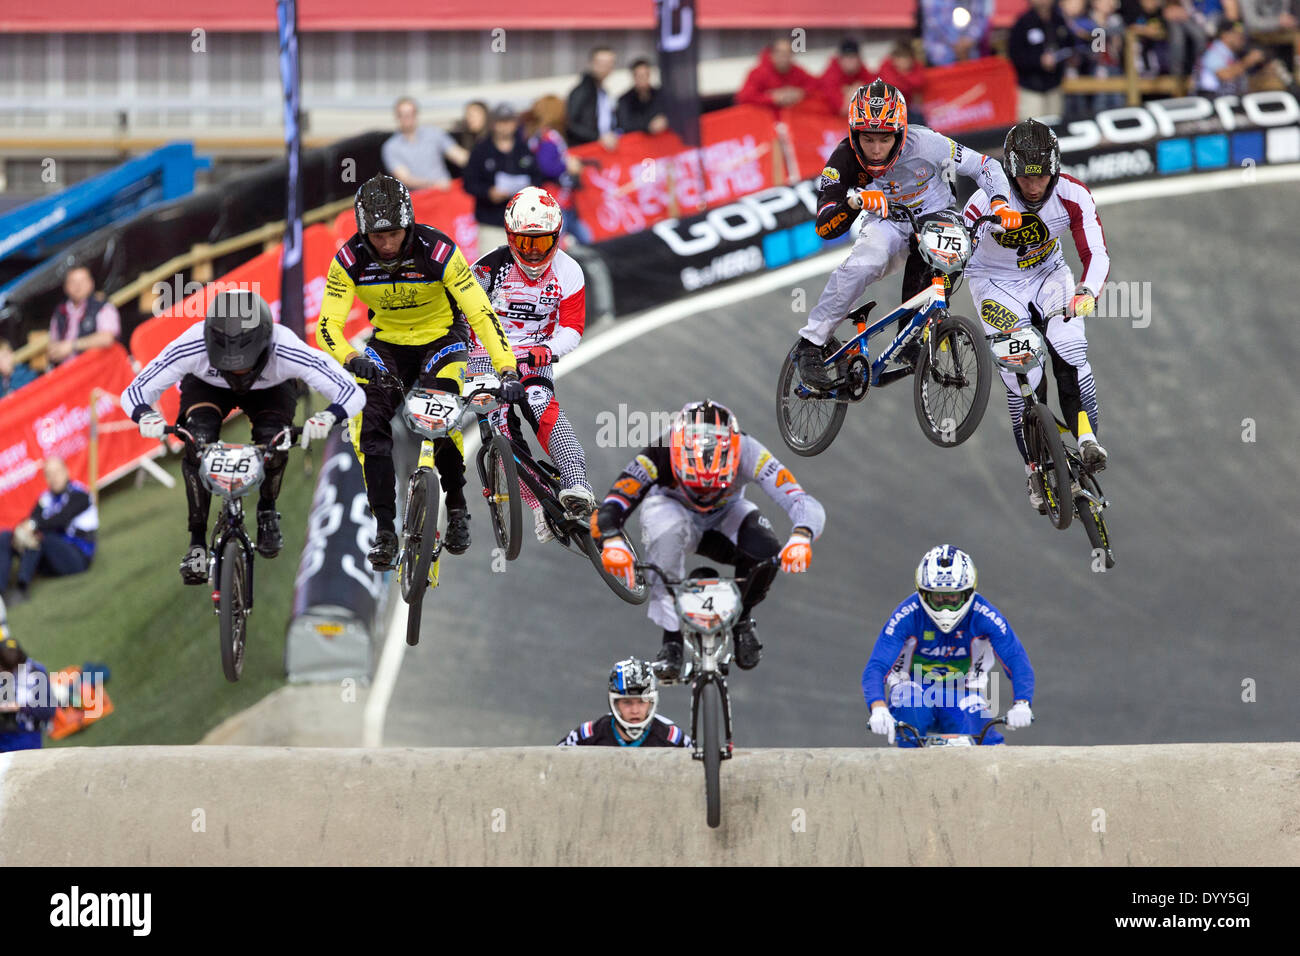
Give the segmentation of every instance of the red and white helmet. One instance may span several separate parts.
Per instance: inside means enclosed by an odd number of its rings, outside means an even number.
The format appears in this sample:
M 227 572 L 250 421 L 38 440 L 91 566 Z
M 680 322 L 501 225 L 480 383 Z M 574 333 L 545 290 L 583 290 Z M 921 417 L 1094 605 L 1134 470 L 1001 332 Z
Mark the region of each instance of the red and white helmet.
M 519 268 L 531 279 L 536 280 L 546 271 L 559 249 L 559 241 L 563 223 L 562 212 L 558 202 L 543 188 L 529 186 L 515 194 L 506 206 L 504 224 L 511 253 Z

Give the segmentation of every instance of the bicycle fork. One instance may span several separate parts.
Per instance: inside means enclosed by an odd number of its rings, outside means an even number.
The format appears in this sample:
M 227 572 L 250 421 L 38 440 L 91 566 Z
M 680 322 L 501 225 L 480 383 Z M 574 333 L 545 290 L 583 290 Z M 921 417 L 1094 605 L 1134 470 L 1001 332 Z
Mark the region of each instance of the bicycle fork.
M 718 688 L 723 719 L 723 734 L 725 746 L 721 753 L 722 759 L 731 759 L 733 752 L 733 730 L 729 695 L 726 683 L 716 672 L 705 672 L 697 675 L 692 683 L 691 734 L 694 746 L 692 757 L 696 760 L 703 760 L 705 756 L 700 731 L 700 699 L 705 685 L 712 684 Z

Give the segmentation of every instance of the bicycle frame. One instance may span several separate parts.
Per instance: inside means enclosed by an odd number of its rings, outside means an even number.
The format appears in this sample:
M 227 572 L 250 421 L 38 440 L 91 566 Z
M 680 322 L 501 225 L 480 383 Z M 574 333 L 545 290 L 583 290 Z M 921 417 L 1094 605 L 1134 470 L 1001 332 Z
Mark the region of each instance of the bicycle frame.
M 911 321 L 894 338 L 875 360 L 870 362 L 870 385 L 879 386 L 882 375 L 896 354 L 924 329 L 932 316 L 940 316 L 947 311 L 947 294 L 943 277 L 934 277 L 929 286 L 868 326 L 865 322 L 858 322 L 858 331 L 831 356 L 826 361 L 831 364 L 846 356 L 861 354 L 869 355 L 868 340 L 888 325 L 906 316 L 909 312 L 913 313 Z

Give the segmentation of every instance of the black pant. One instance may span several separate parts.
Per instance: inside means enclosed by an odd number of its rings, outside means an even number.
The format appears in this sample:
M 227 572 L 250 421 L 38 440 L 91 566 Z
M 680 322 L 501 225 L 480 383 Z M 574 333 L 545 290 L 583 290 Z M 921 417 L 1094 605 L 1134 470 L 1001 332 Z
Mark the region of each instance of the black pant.
M 210 384 L 193 375 L 186 375 L 181 383 L 181 399 L 177 423 L 190 431 L 198 443 L 209 443 L 219 439 L 221 423 L 236 408 L 241 409 L 250 419 L 253 442 L 269 442 L 281 429 L 292 425 L 297 401 L 297 393 L 293 382 L 285 382 L 269 388 L 237 393 L 230 389 Z M 188 503 L 188 525 L 192 544 L 202 544 L 206 534 L 211 495 L 199 477 L 199 461 L 188 446 L 182 464 Z M 267 460 L 264 480 L 259 491 L 258 511 L 274 509 L 287 459 L 287 452 L 274 452 Z
M 49 576 L 62 576 L 84 572 L 90 566 L 91 560 L 79 547 L 62 534 L 55 532 L 47 532 L 42 535 L 39 548 L 21 552 L 17 582 L 20 588 L 24 589 L 32 582 L 38 571 Z M 0 536 L 0 597 L 6 593 L 15 552 L 12 546 L 12 531 L 1 531 Z
M 765 597 L 779 569 L 771 560 L 780 553 L 781 544 L 767 518 L 755 509 L 743 520 L 737 532 L 737 540 L 734 544 L 724 535 L 714 529 L 704 533 L 695 552 L 714 561 L 735 566 L 737 576 L 747 579 L 740 587 L 742 598 L 742 618 L 749 616 L 752 611 Z
M 369 501 L 379 529 L 394 531 L 396 516 L 396 479 L 393 461 L 393 440 L 391 420 L 402 398 L 395 389 L 368 382 L 363 385 L 366 395 L 357 450 L 362 463 Z M 469 351 L 466 336 L 456 328 L 432 342 L 420 345 L 398 345 L 372 339 L 370 344 L 390 373 L 400 379 L 404 392 L 418 381 L 421 387 L 438 389 L 461 394 Z M 464 456 L 454 440 L 445 438 L 435 441 L 435 462 L 448 509 L 466 508 Z

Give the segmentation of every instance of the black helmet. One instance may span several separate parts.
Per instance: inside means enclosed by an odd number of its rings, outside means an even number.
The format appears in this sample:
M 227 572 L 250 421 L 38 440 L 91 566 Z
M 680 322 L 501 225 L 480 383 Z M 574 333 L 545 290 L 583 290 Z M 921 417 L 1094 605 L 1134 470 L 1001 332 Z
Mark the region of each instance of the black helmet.
M 1057 137 L 1051 129 L 1032 118 L 1014 125 L 1008 132 L 1004 142 L 1002 165 L 1011 187 L 1024 204 L 1028 211 L 1037 212 L 1050 197 L 1059 179 L 1060 171 L 1060 151 Z M 1041 199 L 1036 202 L 1029 202 L 1021 193 L 1016 181 L 1017 175 L 1049 175 L 1051 179 Z
M 205 320 L 204 338 L 209 364 L 220 372 L 233 391 L 248 392 L 269 360 L 273 323 L 270 307 L 260 295 L 247 289 L 229 289 L 216 294 L 210 300 Z
M 371 178 L 358 190 L 355 200 L 355 214 L 358 232 L 377 263 L 389 273 L 395 272 L 410 252 L 414 234 L 414 215 L 411 197 L 405 185 L 391 176 L 380 174 Z M 367 237 L 369 233 L 387 231 L 400 228 L 405 229 L 405 237 L 399 253 L 391 259 L 382 259 Z

